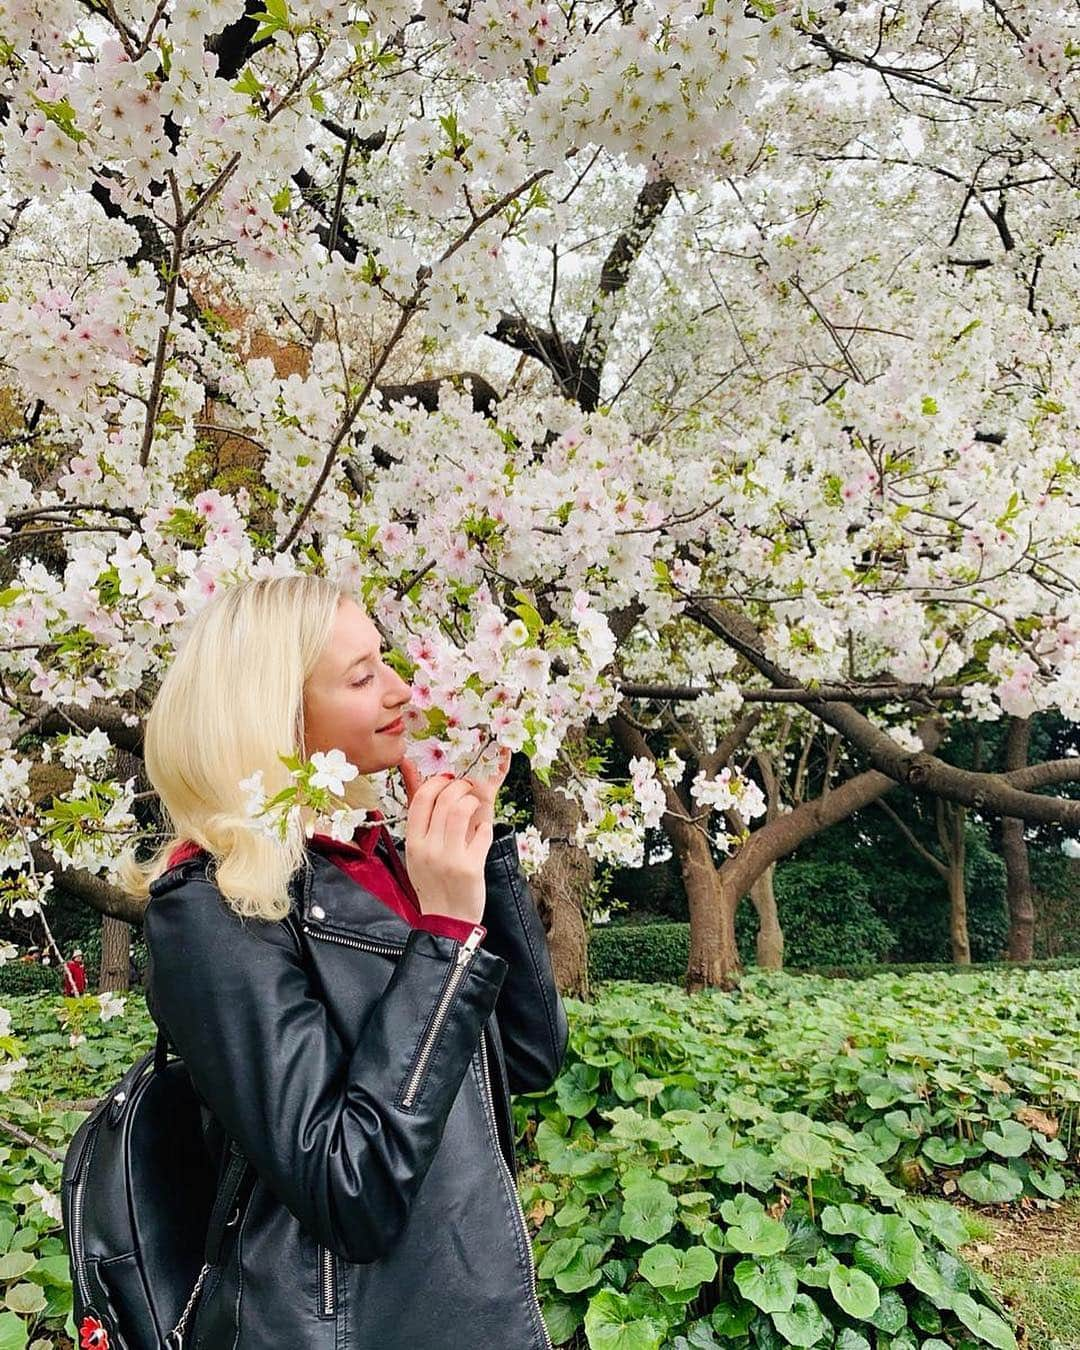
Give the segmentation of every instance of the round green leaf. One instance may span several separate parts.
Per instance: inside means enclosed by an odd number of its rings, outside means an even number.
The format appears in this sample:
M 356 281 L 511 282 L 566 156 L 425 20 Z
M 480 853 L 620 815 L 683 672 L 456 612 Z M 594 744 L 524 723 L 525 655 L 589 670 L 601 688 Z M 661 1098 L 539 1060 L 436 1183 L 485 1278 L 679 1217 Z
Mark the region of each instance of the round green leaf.
M 762 1212 L 750 1212 L 745 1214 L 726 1231 L 727 1240 L 737 1251 L 758 1255 L 773 1255 L 782 1251 L 787 1247 L 789 1234 L 785 1226 Z
M 843 1328 L 839 1331 L 835 1344 L 835 1350 L 871 1350 L 869 1341 L 860 1333 L 852 1328 Z
M 778 1332 L 785 1337 L 791 1346 L 810 1347 L 831 1334 L 832 1327 L 811 1297 L 804 1293 L 799 1293 L 791 1310 L 772 1314 L 772 1320 Z
M 677 1201 L 665 1182 L 654 1180 L 643 1180 L 629 1184 L 626 1189 L 619 1231 L 623 1236 L 638 1239 L 651 1245 L 667 1234 L 674 1224 L 677 1210 Z
M 32 1252 L 21 1250 L 17 1250 L 8 1253 L 0 1258 L 0 1281 L 8 1282 L 19 1278 L 36 1265 L 36 1255 Z
M 990 1309 L 977 1303 L 969 1294 L 961 1293 L 954 1298 L 953 1311 L 966 1327 L 983 1341 L 999 1350 L 1018 1350 L 1014 1334 L 1005 1321 Z
M 906 1220 L 894 1215 L 884 1215 L 879 1217 L 877 1240 L 857 1239 L 853 1249 L 853 1263 L 869 1274 L 879 1286 L 893 1287 L 904 1283 L 911 1275 L 921 1244 L 911 1224 Z
M 587 1244 L 573 1256 L 569 1263 L 554 1276 L 554 1284 L 562 1293 L 577 1293 L 591 1287 L 601 1280 L 600 1267 L 606 1253 L 607 1247 L 596 1244 Z
M 590 1350 L 658 1350 L 666 1333 L 666 1328 L 654 1319 L 647 1317 L 641 1318 L 634 1316 L 628 1296 L 609 1290 L 601 1290 L 591 1299 L 585 1315 L 585 1330 Z
M 26 1350 L 28 1332 L 27 1325 L 22 1318 L 11 1312 L 0 1311 L 0 1350 Z
M 963 1173 L 957 1180 L 958 1188 L 978 1203 L 984 1204 L 1000 1203 L 1015 1199 L 1022 1193 L 1023 1183 L 1019 1176 L 999 1164 L 989 1163 L 981 1168 Z
M 1000 1156 L 1009 1157 L 1021 1157 L 1032 1145 L 1032 1132 L 1018 1121 L 1011 1119 L 999 1121 L 996 1129 L 988 1129 L 982 1135 L 982 1141 L 987 1148 Z
M 797 1276 L 792 1266 L 786 1261 L 778 1257 L 768 1257 L 759 1262 L 743 1260 L 736 1265 L 733 1276 L 735 1284 L 742 1296 L 767 1313 L 789 1311 L 794 1305 L 797 1292 Z
M 930 1136 L 923 1144 L 921 1153 L 933 1163 L 943 1166 L 955 1166 L 962 1165 L 967 1159 L 967 1152 L 957 1140 L 947 1140 L 938 1136 Z
M 869 1319 L 878 1308 L 881 1296 L 877 1283 L 864 1271 L 839 1264 L 831 1270 L 829 1277 L 829 1290 L 836 1302 L 849 1316 L 860 1319 Z
M 696 1289 L 703 1283 L 714 1278 L 717 1271 L 716 1257 L 706 1247 L 696 1246 L 685 1250 L 660 1242 L 644 1252 L 639 1263 L 639 1271 L 643 1278 L 656 1287 L 681 1290 Z
M 799 1129 L 790 1131 L 781 1137 L 776 1146 L 776 1152 L 801 1175 L 815 1175 L 827 1169 L 832 1165 L 834 1157 L 833 1151 L 828 1142 L 819 1135 L 807 1130 Z
M 46 1299 L 43 1289 L 38 1285 L 30 1283 L 22 1283 L 10 1287 L 6 1292 L 4 1302 L 7 1308 L 16 1313 L 24 1315 L 30 1315 L 42 1311 L 46 1305 Z
M 881 1301 L 876 1311 L 869 1320 L 879 1329 L 891 1335 L 898 1333 L 907 1325 L 907 1310 L 904 1301 L 896 1291 L 890 1289 L 881 1292 Z
M 1045 1173 L 1033 1168 L 1027 1178 L 1036 1189 L 1045 1195 L 1053 1199 L 1060 1199 L 1064 1194 L 1066 1188 L 1064 1179 L 1060 1173 L 1048 1168 Z

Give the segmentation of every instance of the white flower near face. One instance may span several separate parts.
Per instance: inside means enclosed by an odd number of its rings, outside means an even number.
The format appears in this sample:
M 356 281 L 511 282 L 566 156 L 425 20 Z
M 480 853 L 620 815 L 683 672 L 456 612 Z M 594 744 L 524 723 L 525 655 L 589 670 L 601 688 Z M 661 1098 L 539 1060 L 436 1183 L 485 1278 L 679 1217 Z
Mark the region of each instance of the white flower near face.
M 266 796 L 262 770 L 258 769 L 252 775 L 239 781 L 238 786 L 245 795 L 244 806 L 246 814 L 250 817 L 254 817 L 262 811 L 266 801 Z
M 315 770 L 310 779 L 310 786 L 317 788 L 326 788 L 340 797 L 344 791 L 344 784 L 357 776 L 359 770 L 348 761 L 341 749 L 334 749 L 328 752 L 316 752 L 310 757 Z

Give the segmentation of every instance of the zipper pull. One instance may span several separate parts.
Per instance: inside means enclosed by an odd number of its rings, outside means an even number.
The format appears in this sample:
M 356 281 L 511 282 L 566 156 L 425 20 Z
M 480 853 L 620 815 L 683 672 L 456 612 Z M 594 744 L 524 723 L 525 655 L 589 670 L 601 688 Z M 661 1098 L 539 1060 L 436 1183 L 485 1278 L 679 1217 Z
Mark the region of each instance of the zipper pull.
M 478 946 L 484 931 L 479 925 L 474 927 L 468 938 L 463 941 L 457 957 L 457 965 L 464 965 L 472 956 Z

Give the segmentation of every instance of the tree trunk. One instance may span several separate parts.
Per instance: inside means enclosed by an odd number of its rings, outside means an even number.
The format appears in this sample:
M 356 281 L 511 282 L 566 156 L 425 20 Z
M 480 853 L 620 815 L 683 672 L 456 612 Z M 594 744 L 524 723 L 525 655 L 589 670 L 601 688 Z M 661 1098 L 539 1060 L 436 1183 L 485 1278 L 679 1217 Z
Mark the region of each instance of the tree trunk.
M 713 987 L 729 990 L 738 987 L 741 971 L 734 930 L 734 915 L 738 894 L 722 885 L 710 854 L 707 839 L 697 830 L 683 826 L 670 831 L 678 859 L 688 900 L 690 921 L 690 954 L 684 988 L 689 994 Z
M 778 970 L 783 969 L 784 937 L 778 918 L 773 882 L 776 864 L 772 862 L 754 882 L 750 890 L 750 896 L 758 916 L 759 925 L 756 946 L 756 960 L 759 968 Z
M 1027 845 L 1024 835 L 1025 823 L 1018 819 L 1006 816 L 1001 822 L 1002 848 L 1006 868 L 1009 927 L 1007 959 L 1011 961 L 1029 962 L 1033 959 L 1035 914 Z
M 552 840 L 547 861 L 530 883 L 541 916 L 547 930 L 554 977 L 561 994 L 585 1001 L 589 999 L 586 927 L 580 902 L 594 876 L 594 862 L 587 852 L 565 841 L 573 838 L 580 818 L 579 805 L 555 789 L 565 780 L 566 770 L 557 765 L 552 771 L 550 787 L 532 773 L 530 784 L 534 806 L 534 823 L 542 838 Z M 579 739 L 585 734 L 577 730 L 567 737 L 568 749 L 575 737 Z
M 1025 822 L 1015 817 L 1003 817 L 1001 821 L 1002 851 L 1006 868 L 1009 929 L 1007 956 L 1012 961 L 1030 962 L 1033 958 L 1035 915 L 1028 851 L 1025 835 Z M 1012 717 L 1009 722 L 1005 754 L 1005 770 L 1027 767 L 1031 727 L 1031 720 Z
M 950 934 L 953 963 L 959 965 L 969 965 L 971 961 L 967 916 L 967 906 L 965 882 L 965 836 L 966 808 L 947 802 L 946 807 L 949 819 L 951 838 L 948 863 L 948 886 L 950 906 Z
M 101 957 L 98 986 L 98 992 L 125 992 L 129 990 L 129 967 L 131 944 L 131 926 L 123 921 L 103 914 L 101 924 Z

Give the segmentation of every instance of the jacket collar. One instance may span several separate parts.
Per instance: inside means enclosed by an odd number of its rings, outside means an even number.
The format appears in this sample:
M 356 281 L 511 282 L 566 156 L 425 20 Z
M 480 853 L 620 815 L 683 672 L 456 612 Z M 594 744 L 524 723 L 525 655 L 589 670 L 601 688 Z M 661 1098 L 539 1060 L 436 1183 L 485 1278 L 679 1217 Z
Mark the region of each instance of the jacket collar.
M 320 930 L 354 936 L 366 937 L 404 947 L 412 926 L 377 896 L 351 877 L 321 852 L 308 847 L 302 867 L 293 877 L 290 887 L 301 922 L 316 933 Z

